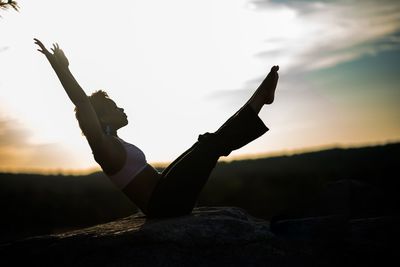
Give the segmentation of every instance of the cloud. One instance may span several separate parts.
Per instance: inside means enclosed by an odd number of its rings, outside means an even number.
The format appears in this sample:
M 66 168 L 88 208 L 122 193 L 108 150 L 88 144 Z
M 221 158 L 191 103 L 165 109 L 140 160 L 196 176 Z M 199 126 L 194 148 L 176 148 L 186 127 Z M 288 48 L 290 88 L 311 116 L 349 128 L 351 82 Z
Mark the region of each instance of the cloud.
M 18 120 L 6 118 L 0 116 L 0 171 L 7 171 L 12 170 L 27 171 L 45 169 L 61 169 L 65 164 L 71 160 L 71 155 L 61 146 L 57 144 L 32 144 L 30 141 L 31 134 Z
M 2 148 L 10 146 L 24 146 L 29 135 L 27 130 L 22 128 L 18 123 L 16 120 L 8 119 L 0 119 L 0 148 Z
M 256 56 L 263 59 L 268 59 L 277 62 L 283 62 L 287 71 L 308 71 L 335 66 L 341 63 L 351 61 L 367 55 L 374 55 L 384 51 L 400 49 L 400 1 L 377 1 L 361 0 L 351 1 L 269 1 L 255 0 L 250 2 L 252 8 L 255 12 L 266 13 L 284 9 L 289 11 L 293 14 L 287 23 L 277 41 L 277 36 L 266 36 L 265 43 L 275 43 L 273 50 L 265 49 L 258 52 Z M 275 27 L 280 27 L 279 22 Z
M 9 49 L 9 47 L 7 46 L 3 46 L 5 47 L 0 47 L 0 53 L 5 51 Z
M 0 167 L 10 166 L 21 159 L 26 157 L 26 149 L 28 134 L 28 130 L 21 128 L 17 121 L 10 119 L 0 118 Z

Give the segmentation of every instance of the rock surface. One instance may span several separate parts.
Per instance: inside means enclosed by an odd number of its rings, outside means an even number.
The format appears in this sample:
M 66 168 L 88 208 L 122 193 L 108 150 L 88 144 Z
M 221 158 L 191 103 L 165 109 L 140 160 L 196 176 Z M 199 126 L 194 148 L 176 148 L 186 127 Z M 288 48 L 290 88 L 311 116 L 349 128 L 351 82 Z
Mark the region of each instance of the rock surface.
M 252 217 L 240 208 L 226 207 L 203 207 L 195 209 L 191 215 L 165 219 L 149 220 L 140 213 L 112 222 L 62 234 L 35 237 L 0 246 L 0 257 L 3 264 L 8 263 L 14 265 L 23 264 L 47 266 L 194 266 L 343 266 L 348 263 L 354 266 L 380 263 L 392 256 L 396 249 L 390 243 L 397 240 L 398 236 L 397 226 L 399 221 L 397 217 L 387 217 L 351 220 L 339 216 L 328 216 L 277 221 L 271 226 L 269 222 Z
M 185 216 L 159 220 L 148 220 L 140 213 L 112 222 L 84 229 L 56 235 L 43 236 L 26 239 L 4 246 L 0 249 L 1 257 L 13 263 L 31 263 L 72 266 L 89 266 L 93 265 L 110 266 L 116 265 L 153 266 L 211 266 L 215 265 L 224 266 L 263 266 L 268 262 L 275 266 L 284 266 L 290 250 L 286 249 L 276 236 L 270 232 L 268 223 L 250 216 L 240 208 L 196 208 L 190 216 Z

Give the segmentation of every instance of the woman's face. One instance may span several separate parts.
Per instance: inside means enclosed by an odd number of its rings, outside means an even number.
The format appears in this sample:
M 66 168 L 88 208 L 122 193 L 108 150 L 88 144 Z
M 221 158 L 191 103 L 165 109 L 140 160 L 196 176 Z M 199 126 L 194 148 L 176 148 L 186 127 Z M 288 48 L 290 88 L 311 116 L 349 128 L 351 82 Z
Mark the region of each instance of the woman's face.
M 123 108 L 118 107 L 114 101 L 108 98 L 104 108 L 106 109 L 105 115 L 103 115 L 101 119 L 103 123 L 107 124 L 111 126 L 116 130 L 125 126 L 128 124 L 127 116 L 124 112 Z

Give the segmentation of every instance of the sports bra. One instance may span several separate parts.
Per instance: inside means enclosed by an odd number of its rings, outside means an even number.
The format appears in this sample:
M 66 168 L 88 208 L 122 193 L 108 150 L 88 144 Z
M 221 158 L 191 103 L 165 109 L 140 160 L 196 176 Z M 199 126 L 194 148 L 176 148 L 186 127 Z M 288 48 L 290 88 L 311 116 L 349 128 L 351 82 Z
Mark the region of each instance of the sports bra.
M 122 189 L 128 185 L 147 165 L 146 158 L 144 154 L 139 148 L 132 144 L 126 142 L 120 138 L 117 138 L 123 146 L 126 151 L 126 159 L 124 164 L 122 168 L 115 174 L 111 175 L 107 175 L 118 188 Z

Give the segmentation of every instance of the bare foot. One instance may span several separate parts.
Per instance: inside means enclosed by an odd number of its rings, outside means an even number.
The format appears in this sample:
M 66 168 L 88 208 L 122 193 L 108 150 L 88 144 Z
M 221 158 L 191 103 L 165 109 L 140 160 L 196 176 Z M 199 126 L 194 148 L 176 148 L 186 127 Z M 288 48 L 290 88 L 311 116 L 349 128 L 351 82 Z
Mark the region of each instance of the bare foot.
M 264 104 L 269 104 L 273 103 L 274 99 L 275 91 L 277 84 L 279 76 L 278 74 L 279 66 L 273 66 L 267 76 L 258 88 L 256 92 L 256 97 L 262 99 Z

